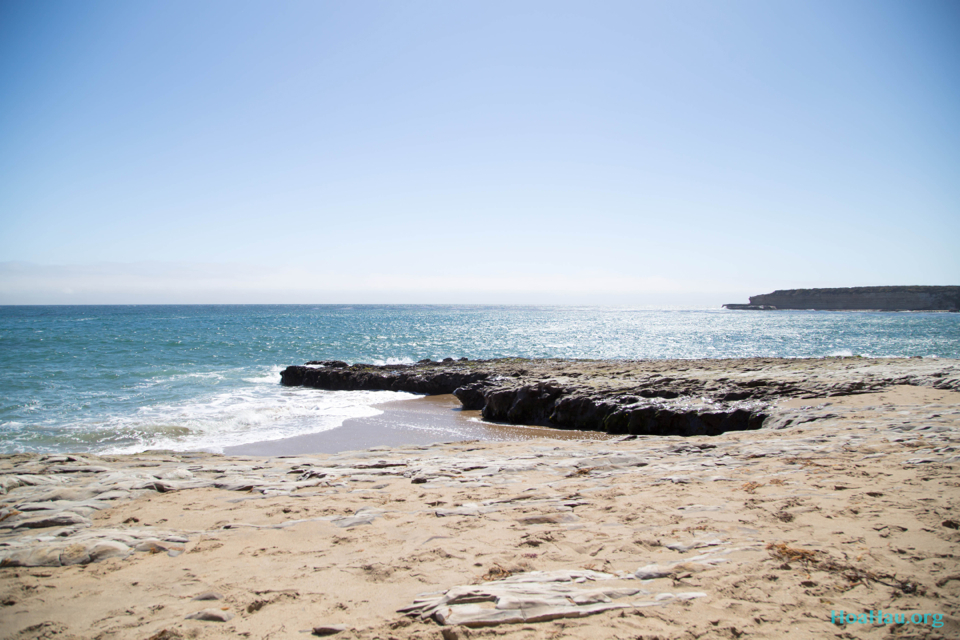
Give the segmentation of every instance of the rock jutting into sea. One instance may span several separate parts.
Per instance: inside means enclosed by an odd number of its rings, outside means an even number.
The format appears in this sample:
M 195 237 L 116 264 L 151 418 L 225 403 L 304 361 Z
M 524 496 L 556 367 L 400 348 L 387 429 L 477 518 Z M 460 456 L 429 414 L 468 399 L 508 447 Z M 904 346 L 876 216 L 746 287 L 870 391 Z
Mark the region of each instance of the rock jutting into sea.
M 480 410 L 485 421 L 633 435 L 709 435 L 776 425 L 781 418 L 770 413 L 771 404 L 784 399 L 834 396 L 879 391 L 894 385 L 912 385 L 960 391 L 960 367 L 953 360 L 840 357 L 815 359 L 752 358 L 737 360 L 660 360 L 638 361 L 537 360 L 520 359 L 423 361 L 410 365 L 350 365 L 341 361 L 313 361 L 301 366 L 288 366 L 281 374 L 282 384 L 333 390 L 390 390 L 427 394 L 454 394 L 467 410 Z
M 749 304 L 723 304 L 725 308 L 733 310 L 828 310 L 905 311 L 960 311 L 960 286 L 877 286 L 869 287 L 777 290 L 772 293 L 749 297 Z

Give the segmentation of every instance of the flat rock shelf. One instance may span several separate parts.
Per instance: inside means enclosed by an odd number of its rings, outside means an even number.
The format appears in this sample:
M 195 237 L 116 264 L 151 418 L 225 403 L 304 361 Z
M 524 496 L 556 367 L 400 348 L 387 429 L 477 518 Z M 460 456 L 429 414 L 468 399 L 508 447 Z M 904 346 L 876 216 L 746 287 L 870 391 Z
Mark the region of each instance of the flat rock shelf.
M 389 390 L 428 394 L 455 394 L 465 409 L 480 410 L 484 420 L 519 425 L 532 425 L 630 435 L 708 435 L 786 425 L 800 417 L 783 418 L 773 410 L 774 403 L 787 399 L 837 396 L 880 391 L 899 384 L 960 391 L 960 364 L 953 360 L 839 357 L 811 359 L 750 358 L 744 359 L 612 361 L 503 359 L 498 360 L 423 362 L 411 365 L 352 365 L 339 361 L 314 361 L 286 368 L 281 374 L 282 384 L 333 390 Z

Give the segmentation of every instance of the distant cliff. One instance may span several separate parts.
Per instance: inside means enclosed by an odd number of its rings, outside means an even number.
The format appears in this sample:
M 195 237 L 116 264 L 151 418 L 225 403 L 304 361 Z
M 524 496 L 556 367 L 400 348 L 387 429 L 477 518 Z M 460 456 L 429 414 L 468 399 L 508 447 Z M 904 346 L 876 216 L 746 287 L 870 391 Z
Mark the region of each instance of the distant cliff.
M 778 290 L 773 293 L 751 296 L 749 304 L 724 304 L 725 308 L 737 310 L 870 310 L 893 311 L 960 311 L 960 286 L 878 286 L 871 287 Z

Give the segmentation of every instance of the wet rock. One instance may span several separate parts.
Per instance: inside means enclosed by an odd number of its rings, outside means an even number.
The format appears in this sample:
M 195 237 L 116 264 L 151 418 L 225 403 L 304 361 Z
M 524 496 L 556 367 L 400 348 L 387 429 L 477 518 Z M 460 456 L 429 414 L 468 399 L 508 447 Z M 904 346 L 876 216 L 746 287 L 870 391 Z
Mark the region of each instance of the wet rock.
M 281 383 L 290 386 L 304 386 L 335 390 L 403 390 L 431 395 L 452 393 L 455 388 L 484 379 L 490 375 L 487 371 L 478 371 L 455 365 L 437 368 L 434 363 L 427 361 L 416 366 L 410 365 L 386 365 L 379 367 L 368 365 L 355 365 L 347 367 L 326 367 L 290 366 L 281 373 Z M 421 370 L 425 368 L 431 369 L 427 375 Z
M 484 406 L 486 401 L 485 399 L 484 390 L 488 385 L 484 382 L 476 382 L 456 388 L 452 393 L 458 398 L 464 410 L 481 410 Z

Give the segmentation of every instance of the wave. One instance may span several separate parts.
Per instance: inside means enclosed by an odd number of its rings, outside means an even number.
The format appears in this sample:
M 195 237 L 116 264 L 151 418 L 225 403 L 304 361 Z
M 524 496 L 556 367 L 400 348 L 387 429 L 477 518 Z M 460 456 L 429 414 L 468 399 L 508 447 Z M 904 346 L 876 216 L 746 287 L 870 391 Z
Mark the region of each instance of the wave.
M 278 384 L 280 377 L 280 373 L 286 368 L 280 365 L 269 367 L 269 369 L 261 375 L 254 377 L 248 377 L 242 378 L 243 381 L 254 384 Z
M 133 416 L 121 416 L 109 421 L 106 437 L 98 443 L 99 453 L 110 454 L 136 453 L 151 449 L 166 449 L 178 451 L 197 450 L 220 452 L 226 447 L 326 431 L 340 427 L 347 419 L 374 416 L 383 412 L 373 406 L 388 401 L 417 397 L 409 393 L 386 391 L 327 391 L 312 389 L 281 387 L 275 383 L 270 387 L 254 382 L 258 387 L 237 389 L 189 402 L 143 407 Z
M 384 360 L 382 359 L 376 359 L 372 360 L 372 364 L 380 366 L 386 365 L 409 364 L 415 364 L 416 361 L 411 358 L 405 358 L 407 357 L 399 358 L 389 357 Z

